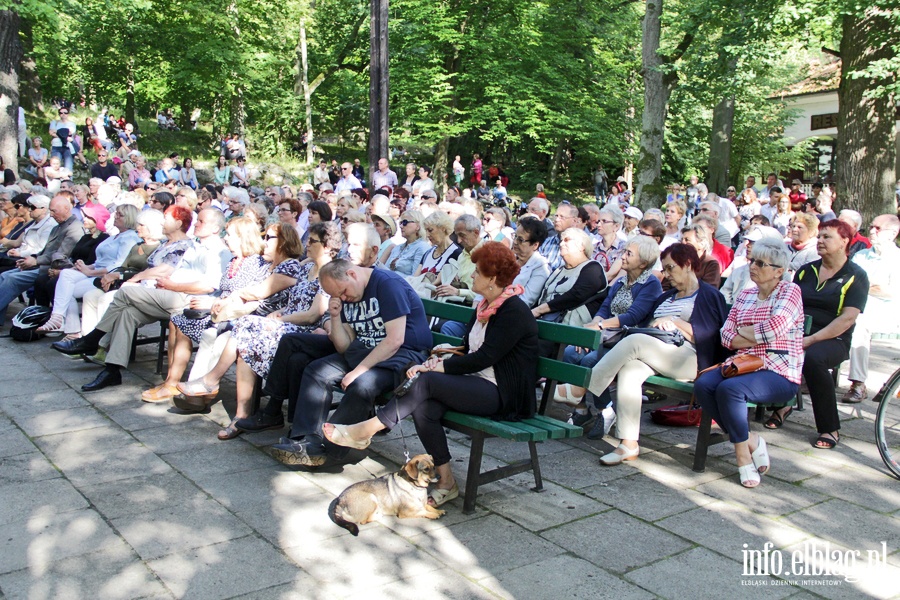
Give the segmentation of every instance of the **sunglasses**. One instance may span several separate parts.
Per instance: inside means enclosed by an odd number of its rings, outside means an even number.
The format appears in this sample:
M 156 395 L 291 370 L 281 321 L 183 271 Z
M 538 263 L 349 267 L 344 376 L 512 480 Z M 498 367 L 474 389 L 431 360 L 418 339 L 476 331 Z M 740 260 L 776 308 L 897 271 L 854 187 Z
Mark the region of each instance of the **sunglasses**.
M 404 227 L 411 223 L 415 223 L 413 221 L 407 220 L 406 221 L 405 219 L 400 221 L 400 226 L 403 227 Z
M 280 213 L 289 213 L 294 212 L 289 208 L 279 208 L 278 211 Z
M 277 235 L 270 235 L 268 234 L 264 236 L 264 240 L 266 241 L 275 240 L 279 239 Z
M 61 115 L 65 115 L 69 114 L 68 111 L 59 111 L 58 115 L 59 114 Z

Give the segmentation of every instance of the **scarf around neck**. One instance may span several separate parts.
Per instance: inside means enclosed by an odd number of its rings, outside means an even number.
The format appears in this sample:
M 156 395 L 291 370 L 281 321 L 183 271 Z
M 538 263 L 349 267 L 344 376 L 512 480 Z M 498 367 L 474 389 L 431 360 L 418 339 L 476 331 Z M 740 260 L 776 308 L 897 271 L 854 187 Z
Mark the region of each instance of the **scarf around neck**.
M 524 287 L 518 284 L 513 284 L 506 287 L 497 298 L 489 303 L 486 299 L 482 299 L 477 308 L 476 312 L 477 320 L 483 324 L 487 323 L 490 317 L 494 315 L 502 304 L 507 300 L 512 297 L 520 295 L 524 293 Z

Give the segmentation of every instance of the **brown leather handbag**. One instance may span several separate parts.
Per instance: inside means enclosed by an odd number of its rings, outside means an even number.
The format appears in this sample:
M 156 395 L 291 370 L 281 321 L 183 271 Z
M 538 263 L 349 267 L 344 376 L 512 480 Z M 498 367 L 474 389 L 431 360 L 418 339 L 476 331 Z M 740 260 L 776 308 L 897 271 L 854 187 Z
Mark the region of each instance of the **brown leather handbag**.
M 721 365 L 721 373 L 723 377 L 728 378 L 755 372 L 764 368 L 764 362 L 762 358 L 748 353 L 737 356 L 732 359 L 730 363 Z

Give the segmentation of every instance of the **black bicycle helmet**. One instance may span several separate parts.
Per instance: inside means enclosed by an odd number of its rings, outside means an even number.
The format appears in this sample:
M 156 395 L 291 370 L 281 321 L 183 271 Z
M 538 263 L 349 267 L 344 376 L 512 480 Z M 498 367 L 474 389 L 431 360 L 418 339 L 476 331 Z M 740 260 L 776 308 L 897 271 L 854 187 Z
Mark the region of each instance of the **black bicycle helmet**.
M 37 332 L 37 329 L 48 321 L 51 315 L 51 308 L 42 306 L 30 306 L 21 311 L 13 317 L 10 335 L 15 341 L 26 342 L 34 341 L 43 337 L 42 333 Z

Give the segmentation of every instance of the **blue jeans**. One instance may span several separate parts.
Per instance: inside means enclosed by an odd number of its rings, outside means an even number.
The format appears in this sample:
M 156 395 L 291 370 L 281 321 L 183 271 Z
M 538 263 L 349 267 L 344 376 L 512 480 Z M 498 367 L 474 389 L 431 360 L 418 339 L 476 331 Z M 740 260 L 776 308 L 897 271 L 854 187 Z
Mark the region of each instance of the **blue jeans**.
M 440 333 L 451 336 L 460 337 L 464 337 L 466 330 L 466 324 L 460 322 L 448 321 L 441 326 Z
M 67 145 L 61 146 L 51 147 L 50 156 L 58 156 L 63 166 L 70 171 L 72 171 L 74 164 L 74 158 Z
M 586 352 L 581 348 L 574 346 L 568 346 L 564 352 L 563 361 L 570 364 L 575 364 L 592 369 L 610 349 L 604 348 Z M 598 397 L 586 389 L 585 400 L 587 402 L 593 401 L 594 405 L 598 410 L 602 410 L 612 403 L 612 396 L 607 388 Z
M 749 429 L 747 403 L 761 404 L 784 405 L 795 396 L 799 385 L 772 371 L 765 370 L 725 379 L 718 368 L 701 375 L 694 383 L 694 391 L 697 403 L 728 433 L 731 443 L 739 443 L 747 441 L 749 437 Z
M 15 268 L 0 274 L 0 327 L 5 323 L 6 311 L 10 303 L 14 300 L 21 294 L 29 289 L 37 279 L 40 271 L 38 268 L 24 271 Z

